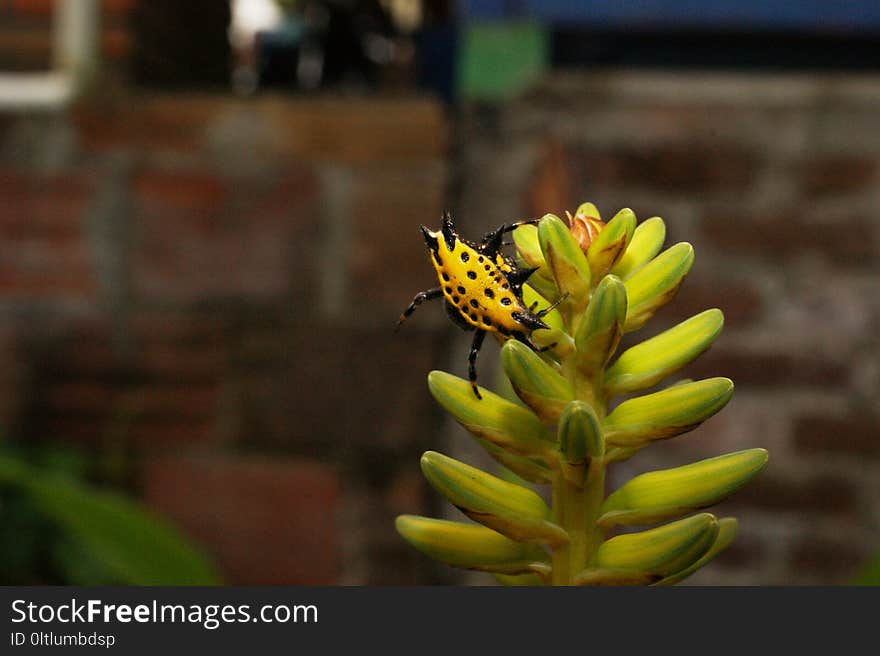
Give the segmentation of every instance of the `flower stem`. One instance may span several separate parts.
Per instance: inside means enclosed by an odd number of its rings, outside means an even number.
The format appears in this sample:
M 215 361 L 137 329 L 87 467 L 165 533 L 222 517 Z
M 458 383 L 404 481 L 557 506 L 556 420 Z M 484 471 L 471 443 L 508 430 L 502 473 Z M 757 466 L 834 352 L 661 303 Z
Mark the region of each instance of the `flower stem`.
M 600 507 L 604 498 L 605 478 L 605 464 L 598 458 L 592 460 L 585 472 L 585 483 L 581 488 L 567 480 L 559 473 L 554 480 L 552 504 L 556 521 L 569 534 L 569 542 L 554 551 L 552 562 L 552 585 L 571 585 L 575 576 L 593 562 L 597 550 L 603 539 L 602 531 L 597 525 Z
M 552 500 L 553 518 L 569 534 L 569 542 L 555 550 L 552 555 L 552 574 L 551 581 L 553 585 L 572 585 L 576 575 L 593 563 L 598 548 L 604 537 L 602 530 L 597 524 L 601 507 L 605 494 L 605 463 L 603 458 L 592 458 L 582 465 L 583 469 L 582 484 L 559 471 L 553 481 Z M 605 402 L 600 391 L 601 387 L 596 380 L 587 379 L 580 374 L 573 362 L 562 362 L 562 373 L 572 382 L 578 398 L 590 404 L 600 421 L 606 414 Z

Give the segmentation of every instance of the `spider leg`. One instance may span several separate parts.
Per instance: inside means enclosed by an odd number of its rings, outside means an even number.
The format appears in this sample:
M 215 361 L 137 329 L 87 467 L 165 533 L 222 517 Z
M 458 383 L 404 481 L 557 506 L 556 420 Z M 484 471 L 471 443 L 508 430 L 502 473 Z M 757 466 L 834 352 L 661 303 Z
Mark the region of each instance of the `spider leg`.
M 539 311 L 535 316 L 541 317 L 545 316 L 559 305 L 568 297 L 569 293 L 565 292 L 553 303 L 547 307 Z M 533 303 L 532 307 L 536 306 Z M 530 308 L 530 312 L 533 310 Z
M 504 233 L 510 232 L 523 225 L 533 224 L 537 223 L 540 219 L 529 219 L 507 224 L 503 224 L 497 228 L 485 234 L 478 249 L 481 253 L 490 257 L 494 257 L 499 251 L 501 247 L 509 243 L 502 240 Z
M 533 225 L 539 223 L 541 219 L 539 218 L 528 219 L 519 221 L 503 226 L 503 232 L 510 232 L 523 225 Z
M 531 349 L 537 353 L 543 353 L 553 349 L 557 346 L 557 341 L 543 347 L 539 347 L 531 341 L 530 337 L 528 337 L 523 340 Z
M 475 395 L 478 399 L 483 399 L 478 390 L 476 383 L 477 378 L 476 367 L 477 356 L 485 338 L 486 331 L 481 330 L 477 330 L 474 336 L 468 358 L 468 373 L 472 388 Z
M 412 302 L 401 315 L 395 328 L 395 333 L 399 330 L 404 321 L 410 316 L 411 316 L 420 304 L 426 301 L 435 299 L 443 296 L 443 290 L 439 287 L 438 287 L 417 293 Z

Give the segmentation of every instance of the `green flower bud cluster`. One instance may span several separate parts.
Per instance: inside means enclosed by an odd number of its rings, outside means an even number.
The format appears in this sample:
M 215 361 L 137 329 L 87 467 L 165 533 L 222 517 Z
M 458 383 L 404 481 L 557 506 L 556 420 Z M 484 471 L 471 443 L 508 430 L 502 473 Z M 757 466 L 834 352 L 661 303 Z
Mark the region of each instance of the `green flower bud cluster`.
M 396 527 L 405 540 L 427 555 L 451 566 L 493 572 L 501 583 L 513 585 L 662 585 L 678 583 L 710 561 L 733 541 L 737 520 L 699 512 L 731 495 L 764 468 L 768 457 L 765 449 L 749 449 L 674 468 L 639 475 L 607 494 L 606 469 L 654 443 L 689 432 L 723 408 L 733 395 L 733 382 L 721 377 L 663 385 L 664 381 L 709 348 L 721 331 L 724 317 L 719 309 L 707 310 L 616 355 L 622 335 L 640 329 L 677 291 L 694 260 L 692 245 L 680 242 L 662 251 L 666 224 L 657 216 L 638 224 L 633 211 L 624 208 L 605 224 L 594 205 L 585 202 L 567 223 L 549 213 L 536 225 L 522 225 L 513 234 L 521 266 L 537 268 L 522 291 L 525 303 L 544 310 L 561 299 L 543 318 L 549 330 L 536 330 L 530 336 L 538 351 L 512 339 L 502 343 L 501 366 L 521 404 L 482 388 L 479 400 L 467 380 L 437 370 L 428 374 L 428 386 L 436 401 L 502 465 L 520 478 L 517 484 L 430 450 L 422 456 L 421 467 L 428 482 L 474 523 L 458 522 L 406 515 L 397 518 Z M 550 504 L 527 483 L 551 486 Z

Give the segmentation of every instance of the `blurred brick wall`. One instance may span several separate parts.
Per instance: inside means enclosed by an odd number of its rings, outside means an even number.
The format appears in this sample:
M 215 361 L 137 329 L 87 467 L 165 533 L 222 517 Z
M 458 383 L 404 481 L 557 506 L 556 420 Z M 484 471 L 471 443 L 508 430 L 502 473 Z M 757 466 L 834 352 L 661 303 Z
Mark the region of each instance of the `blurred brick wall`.
M 0 71 L 39 71 L 48 69 L 52 64 L 53 21 L 56 3 L 63 0 L 0 0 Z M 117 67 L 124 63 L 131 54 L 132 44 L 130 19 L 136 0 L 98 0 L 101 18 L 100 35 L 100 51 L 106 68 Z
M 230 583 L 405 583 L 426 580 L 428 565 L 396 536 L 392 520 L 397 513 L 425 511 L 417 457 L 431 443 L 431 408 L 423 377 L 436 361 L 444 324 L 428 314 L 396 338 L 391 331 L 403 306 L 431 280 L 417 226 L 441 216 L 447 184 L 447 124 L 442 108 L 430 100 L 237 99 L 221 96 L 131 94 L 114 104 L 84 105 L 68 114 L 4 115 L 0 127 L 0 416 L 11 437 L 31 441 L 52 440 L 84 447 L 95 456 L 102 476 L 133 491 L 211 549 Z
M 740 535 L 728 554 L 690 580 L 695 583 L 772 584 L 840 583 L 847 581 L 870 551 L 880 549 L 880 357 L 880 79 L 837 77 L 571 73 L 554 76 L 529 94 L 496 110 L 471 112 L 464 127 L 463 216 L 473 223 L 572 210 L 585 199 L 595 202 L 608 220 L 620 207 L 632 207 L 641 221 L 660 214 L 668 225 L 667 245 L 684 240 L 694 244 L 696 261 L 676 300 L 628 341 L 638 341 L 704 309 L 719 306 L 726 314 L 726 326 L 714 347 L 683 373 L 690 377 L 729 376 L 737 386 L 732 402 L 721 413 L 695 432 L 649 448 L 618 469 L 614 485 L 637 473 L 749 447 L 768 447 L 771 461 L 761 476 L 718 510 L 740 517 Z
M 723 558 L 691 580 L 696 583 L 838 583 L 846 580 L 871 548 L 880 548 L 880 440 L 878 423 L 880 296 L 877 210 L 880 205 L 880 79 L 599 74 L 555 76 L 532 93 L 498 109 L 466 111 L 459 133 L 460 169 L 450 170 L 449 126 L 440 106 L 422 99 L 234 99 L 220 95 L 147 94 L 126 88 L 124 70 L 131 49 L 129 0 L 105 0 L 102 29 L 105 76 L 121 84 L 70 114 L 0 114 L 0 426 L 14 439 L 71 443 L 94 455 L 100 477 L 129 489 L 211 549 L 231 583 L 323 583 L 382 584 L 465 580 L 417 555 L 392 531 L 399 512 L 439 512 L 443 506 L 421 481 L 417 458 L 425 448 L 445 448 L 435 431 L 441 416 L 425 390 L 425 372 L 443 367 L 463 376 L 467 343 L 434 307 L 420 311 L 395 339 L 390 332 L 403 303 L 432 282 L 416 225 L 434 223 L 444 206 L 460 204 L 459 223 L 467 235 L 516 217 L 574 208 L 582 200 L 594 200 L 607 216 L 628 205 L 642 220 L 658 213 L 667 220 L 669 239 L 694 242 L 697 260 L 676 301 L 634 337 L 640 339 L 710 306 L 722 307 L 728 322 L 716 346 L 686 372 L 691 376 L 729 375 L 738 386 L 731 405 L 697 432 L 651 448 L 618 469 L 614 483 L 634 473 L 753 446 L 771 449 L 770 467 L 722 509 L 741 518 L 741 537 Z M 49 0 L 0 0 L 0 69 L 35 70 L 49 64 Z M 452 449 L 471 463 L 480 455 L 471 440 L 452 430 Z M 481 356 L 481 376 L 488 380 L 497 350 L 490 343 Z

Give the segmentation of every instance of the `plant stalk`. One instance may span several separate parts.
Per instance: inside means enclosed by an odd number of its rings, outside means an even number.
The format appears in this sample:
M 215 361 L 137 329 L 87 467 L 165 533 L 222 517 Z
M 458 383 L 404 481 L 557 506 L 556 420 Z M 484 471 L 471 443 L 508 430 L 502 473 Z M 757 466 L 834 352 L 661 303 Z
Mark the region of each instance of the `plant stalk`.
M 551 504 L 555 521 L 569 534 L 569 542 L 555 550 L 552 555 L 552 569 L 551 584 L 556 585 L 572 585 L 576 575 L 594 563 L 596 553 L 604 537 L 602 530 L 597 524 L 600 510 L 605 494 L 605 463 L 603 458 L 593 458 L 583 464 L 583 485 L 577 485 L 558 471 L 553 483 Z M 579 372 L 573 361 L 562 362 L 562 373 L 571 381 L 579 399 L 589 403 L 601 420 L 606 414 L 605 402 L 601 394 L 599 381 L 586 378 Z

